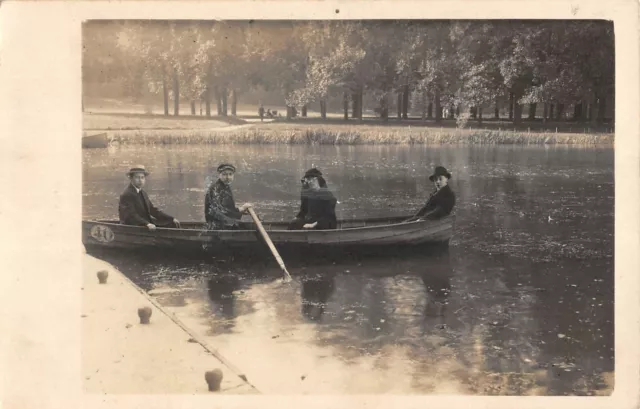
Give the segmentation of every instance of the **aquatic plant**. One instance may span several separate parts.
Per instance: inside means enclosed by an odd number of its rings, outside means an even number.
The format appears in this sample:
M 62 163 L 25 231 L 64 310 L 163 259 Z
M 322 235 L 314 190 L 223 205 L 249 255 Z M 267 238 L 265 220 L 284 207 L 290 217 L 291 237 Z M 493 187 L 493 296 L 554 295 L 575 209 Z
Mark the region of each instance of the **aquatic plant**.
M 353 145 L 396 144 L 518 144 L 522 145 L 565 144 L 596 145 L 612 145 L 614 141 L 614 133 L 568 133 L 501 130 L 422 127 L 389 127 L 337 125 L 313 126 L 276 125 L 278 126 L 249 127 L 229 129 L 155 130 L 107 131 L 111 140 L 123 144 L 143 144 L 147 145 L 164 144 L 290 144 Z

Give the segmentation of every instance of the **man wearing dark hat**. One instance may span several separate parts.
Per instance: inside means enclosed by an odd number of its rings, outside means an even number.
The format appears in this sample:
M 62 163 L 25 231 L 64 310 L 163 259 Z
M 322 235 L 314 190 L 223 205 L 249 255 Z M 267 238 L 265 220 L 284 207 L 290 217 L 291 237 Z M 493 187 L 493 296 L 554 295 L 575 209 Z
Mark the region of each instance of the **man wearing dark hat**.
M 451 174 L 443 166 L 436 166 L 434 173 L 428 179 L 433 182 L 435 187 L 435 191 L 430 196 L 425 206 L 418 211 L 415 216 L 407 221 L 424 220 L 435 220 L 450 214 L 455 204 L 455 196 L 447 182 L 451 178 Z
M 129 185 L 122 194 L 119 201 L 119 218 L 121 224 L 140 226 L 145 226 L 154 231 L 158 227 L 179 228 L 180 224 L 178 220 L 156 208 L 150 200 L 146 192 L 142 189 L 146 182 L 146 178 L 149 174 L 142 164 L 132 168 L 127 174 L 130 181 Z
M 233 165 L 224 163 L 220 165 L 217 169 L 219 175 L 217 181 L 210 186 L 205 197 L 205 218 L 209 229 L 216 230 L 227 230 L 236 229 L 239 225 L 243 213 L 247 212 L 248 208 L 252 206 L 250 203 L 246 203 L 241 207 L 237 209 L 230 185 L 233 181 L 236 169 Z
M 302 180 L 301 206 L 299 212 L 289 226 L 289 230 L 308 229 L 316 229 L 321 230 L 337 228 L 337 221 L 335 211 L 337 200 L 328 188 L 321 172 L 317 168 L 312 168 L 306 172 Z

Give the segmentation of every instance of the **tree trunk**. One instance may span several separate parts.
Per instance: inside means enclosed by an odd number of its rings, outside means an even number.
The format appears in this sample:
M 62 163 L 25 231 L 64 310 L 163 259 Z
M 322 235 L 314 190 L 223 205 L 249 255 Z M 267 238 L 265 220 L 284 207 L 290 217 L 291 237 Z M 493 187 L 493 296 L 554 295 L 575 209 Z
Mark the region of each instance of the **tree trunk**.
M 225 86 L 222 90 L 221 95 L 222 115 L 223 116 L 228 116 L 228 91 Z
M 357 93 L 352 93 L 351 98 L 351 103 L 352 107 L 351 112 L 351 117 L 353 118 L 357 118 L 358 106 L 358 100 Z
M 513 121 L 514 117 L 514 100 L 515 100 L 513 91 L 512 93 L 511 91 L 509 94 L 509 120 L 512 121 Z
M 574 105 L 573 121 L 577 121 L 581 119 L 582 113 L 582 103 L 578 103 Z
M 440 98 L 441 98 L 440 93 L 440 89 L 436 88 L 434 101 L 435 105 L 436 123 L 440 123 L 442 119 L 442 110 Z
M 460 115 L 460 105 L 457 105 L 455 108 L 455 117 L 459 117 Z
M 211 116 L 211 91 L 209 87 L 208 86 L 205 92 L 205 104 L 206 116 L 209 117 Z
M 431 102 L 428 103 L 427 112 L 427 117 L 428 119 L 432 119 L 433 117 L 433 103 Z
M 363 89 L 361 86 L 358 91 L 358 118 L 361 122 L 363 118 Z
M 421 118 L 424 122 L 426 120 L 427 116 L 427 106 L 428 104 L 426 92 L 423 91 L 421 94 L 422 104 L 422 113 Z
M 166 76 L 163 68 L 162 86 L 163 84 L 163 99 L 164 111 L 164 115 L 167 116 L 169 115 L 169 94 L 167 80 Z
M 326 101 L 321 99 L 320 104 L 321 118 L 324 119 L 326 119 Z
M 548 118 L 549 108 L 549 104 L 545 102 L 543 105 L 543 122 L 546 123 Z
M 402 118 L 402 110 L 403 94 L 401 91 L 397 93 L 397 118 L 400 119 Z
M 303 105 L 301 108 L 301 117 L 302 117 L 306 118 L 307 116 L 307 105 Z
M 597 106 L 598 104 L 597 111 L 597 123 L 599 124 L 603 123 L 605 115 L 606 110 L 605 99 L 604 97 L 598 97 L 597 100 L 598 101 Z
M 409 86 L 410 85 L 406 84 L 403 87 L 403 91 L 402 112 L 402 118 L 404 119 L 408 119 L 409 99 Z
M 388 95 L 386 92 L 382 97 L 380 101 L 380 113 L 381 117 L 385 122 L 388 121 Z
M 596 122 L 592 119 L 594 119 L 595 103 L 594 102 L 590 102 L 588 105 L 587 112 L 587 121 L 590 122 Z
M 191 115 L 196 115 L 196 104 L 194 100 L 191 100 L 190 103 L 191 111 Z
M 343 102 L 344 116 L 344 120 L 347 121 L 348 121 L 349 115 L 349 96 L 348 92 L 345 91 L 343 94 Z
M 452 103 L 449 107 L 448 119 L 455 119 L 456 109 L 456 108 Z
M 289 106 L 287 106 L 286 114 L 286 118 L 287 120 L 291 120 L 293 116 L 293 107 Z
M 231 94 L 231 114 L 232 116 L 236 116 L 237 114 L 237 93 L 236 89 L 232 89 Z
M 531 103 L 533 104 L 529 104 L 529 108 L 528 119 L 531 120 L 535 120 L 537 105 L 536 103 Z
M 523 104 L 514 103 L 514 118 L 513 122 L 516 123 L 520 123 L 522 119 Z
M 498 97 L 496 97 L 495 102 L 494 115 L 494 119 L 498 120 L 500 117 L 500 109 Z
M 483 118 L 482 116 L 483 112 L 483 108 L 482 107 L 478 107 L 477 110 L 477 118 L 479 123 L 482 123 Z
M 216 107 L 217 115 L 220 116 L 222 115 L 222 105 L 220 91 L 218 87 L 215 87 L 213 92 L 216 103 Z
M 173 82 L 174 104 L 174 114 L 175 116 L 179 116 L 180 95 L 179 84 L 179 79 L 178 75 L 177 68 L 174 67 L 173 74 Z
M 557 115 L 556 119 L 559 120 L 563 120 L 564 117 L 565 105 L 566 104 L 560 103 L 558 104 L 557 105 Z
M 477 107 L 473 106 L 469 108 L 469 112 L 471 120 L 472 119 L 477 119 L 477 113 L 478 111 Z

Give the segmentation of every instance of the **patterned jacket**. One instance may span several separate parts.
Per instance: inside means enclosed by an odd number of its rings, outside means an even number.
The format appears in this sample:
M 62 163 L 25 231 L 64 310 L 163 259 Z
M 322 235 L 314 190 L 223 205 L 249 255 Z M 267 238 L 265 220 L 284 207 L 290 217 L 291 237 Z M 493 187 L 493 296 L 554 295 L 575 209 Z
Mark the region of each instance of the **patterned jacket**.
M 205 196 L 205 217 L 209 229 L 222 230 L 232 228 L 237 225 L 243 215 L 236 206 L 230 186 L 218 179 L 216 182 L 211 184 Z

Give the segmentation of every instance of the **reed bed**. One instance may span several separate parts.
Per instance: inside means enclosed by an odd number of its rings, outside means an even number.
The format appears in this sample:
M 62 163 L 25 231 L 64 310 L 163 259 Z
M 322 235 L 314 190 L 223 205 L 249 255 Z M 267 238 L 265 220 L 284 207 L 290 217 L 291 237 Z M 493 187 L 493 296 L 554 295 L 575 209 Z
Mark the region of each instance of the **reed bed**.
M 314 144 L 325 145 L 380 145 L 403 144 L 415 145 L 436 144 L 498 144 L 541 145 L 545 144 L 614 145 L 614 133 L 577 133 L 527 132 L 508 130 L 466 129 L 425 127 L 388 127 L 335 125 L 319 126 L 293 126 L 285 124 L 271 124 L 225 130 L 224 129 L 162 130 L 108 131 L 109 140 L 124 144 L 162 145 L 173 144 L 285 144 L 310 145 Z

